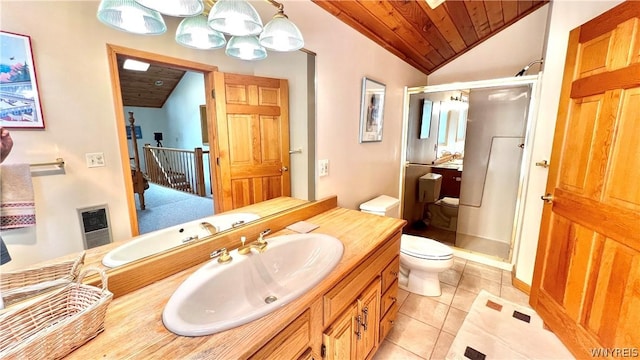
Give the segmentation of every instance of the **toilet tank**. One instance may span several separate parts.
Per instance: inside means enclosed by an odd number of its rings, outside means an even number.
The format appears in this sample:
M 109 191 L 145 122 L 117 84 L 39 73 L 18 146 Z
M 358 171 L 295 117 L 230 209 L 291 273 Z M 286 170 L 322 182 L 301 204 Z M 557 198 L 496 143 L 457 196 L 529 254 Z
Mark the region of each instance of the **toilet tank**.
M 442 181 L 442 175 L 434 173 L 429 173 L 422 176 L 418 179 L 418 202 L 432 203 L 438 200 L 440 193 Z
M 399 216 L 399 205 L 400 201 L 396 198 L 391 197 L 386 195 L 381 195 L 360 205 L 360 209 L 362 212 L 369 213 L 377 215 L 398 218 Z

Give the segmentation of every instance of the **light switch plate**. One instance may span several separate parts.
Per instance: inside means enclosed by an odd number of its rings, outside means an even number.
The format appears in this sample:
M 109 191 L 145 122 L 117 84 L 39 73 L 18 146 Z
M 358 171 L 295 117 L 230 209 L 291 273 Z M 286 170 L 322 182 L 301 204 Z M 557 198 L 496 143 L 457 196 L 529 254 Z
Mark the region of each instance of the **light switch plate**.
M 104 155 L 101 151 L 100 153 L 86 153 L 85 155 L 86 159 L 87 167 L 91 168 L 94 167 L 105 167 L 105 162 Z
M 328 176 L 329 174 L 329 161 L 328 159 L 318 160 L 319 172 L 319 177 Z

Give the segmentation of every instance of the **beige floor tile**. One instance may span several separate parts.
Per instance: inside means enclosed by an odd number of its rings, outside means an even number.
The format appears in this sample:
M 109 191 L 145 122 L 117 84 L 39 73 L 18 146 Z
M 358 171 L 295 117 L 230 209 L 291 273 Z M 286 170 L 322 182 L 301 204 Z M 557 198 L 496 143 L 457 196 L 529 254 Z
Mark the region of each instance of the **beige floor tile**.
M 373 360 L 420 360 L 424 358 L 417 355 L 389 341 L 385 340 L 380 346 L 373 358 Z
M 439 274 L 439 279 L 441 283 L 445 283 L 454 286 L 458 286 L 462 273 L 462 270 L 456 270 L 452 268 L 447 270 L 440 273 Z
M 402 306 L 402 305 L 409 295 L 411 293 L 407 291 L 402 289 L 398 289 L 398 297 L 397 295 L 398 302 L 398 306 Z
M 441 283 L 441 292 L 442 290 L 441 296 L 435 297 L 429 297 L 432 299 L 445 304 L 450 305 L 456 290 L 456 287 L 443 283 Z
M 441 330 L 453 335 L 456 335 L 465 318 L 466 318 L 467 312 L 453 308 L 450 308 L 444 323 L 444 324 Z
M 400 309 L 401 313 L 439 329 L 442 327 L 449 307 L 448 305 L 437 301 L 432 298 L 414 294 L 410 294 L 409 296 Z
M 402 314 L 398 314 L 397 320 L 394 326 L 388 335 L 387 340 L 413 353 L 428 359 L 434 348 L 439 334 L 439 330 L 422 322 Z
M 460 310 L 468 312 L 470 309 L 474 300 L 475 300 L 477 294 L 471 292 L 463 289 L 458 288 L 453 298 L 451 306 Z
M 454 263 L 452 267 L 452 269 L 457 271 L 462 272 L 464 268 L 467 261 L 466 259 L 462 259 L 460 258 L 454 257 Z
M 497 268 L 492 267 L 482 264 L 474 262 L 468 261 L 464 269 L 463 274 L 475 275 L 488 280 L 494 281 L 500 284 L 502 280 L 502 270 Z
M 500 292 L 500 282 L 494 281 L 477 276 L 465 273 L 463 273 L 458 288 L 472 292 L 477 294 L 483 289 L 488 291 L 494 295 L 499 296 Z
M 502 285 L 512 285 L 512 280 L 511 273 L 510 271 L 502 270 Z
M 432 360 L 441 360 L 445 359 L 448 352 L 455 338 L 454 336 L 445 332 L 441 332 L 436 343 L 434 350 L 430 358 Z
M 529 295 L 515 288 L 516 287 L 501 285 L 501 292 L 500 297 L 506 300 L 510 301 L 519 305 L 525 306 L 530 308 L 529 301 Z

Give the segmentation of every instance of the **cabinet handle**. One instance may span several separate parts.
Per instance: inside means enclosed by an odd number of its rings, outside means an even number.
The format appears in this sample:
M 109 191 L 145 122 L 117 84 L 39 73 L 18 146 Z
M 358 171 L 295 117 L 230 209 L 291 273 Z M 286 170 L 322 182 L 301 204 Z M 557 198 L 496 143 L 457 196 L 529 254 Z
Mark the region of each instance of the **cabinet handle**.
M 393 277 L 397 278 L 398 276 L 398 272 L 394 271 L 390 271 L 390 273 Z
M 361 321 L 361 317 L 362 316 L 358 315 L 356 320 L 357 324 L 357 328 L 355 334 L 356 332 L 357 339 L 360 340 L 362 335 L 360 329 Z
M 364 331 L 367 331 L 368 323 L 368 307 L 366 307 L 362 310 L 364 317 L 363 327 Z
M 393 303 L 397 302 L 397 298 L 396 297 L 392 297 L 390 298 L 392 302 Z

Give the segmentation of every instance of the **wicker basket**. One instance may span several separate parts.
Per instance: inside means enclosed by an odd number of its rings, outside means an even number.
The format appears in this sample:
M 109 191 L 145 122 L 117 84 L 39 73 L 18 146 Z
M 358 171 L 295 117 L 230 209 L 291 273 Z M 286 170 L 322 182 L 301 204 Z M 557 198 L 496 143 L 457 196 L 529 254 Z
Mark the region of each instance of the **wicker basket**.
M 20 301 L 36 296 L 40 294 L 66 285 L 72 282 L 77 278 L 85 258 L 85 251 L 77 259 L 44 266 L 37 268 L 24 269 L 19 271 L 2 273 L 0 280 L 0 296 L 2 296 L 5 307 Z
M 23 306 L 17 306 L 0 315 L 0 359 L 34 359 L 38 358 L 57 359 L 62 358 L 100 333 L 104 328 L 104 320 L 107 308 L 113 296 L 107 289 L 107 279 L 104 271 L 96 268 L 89 268 L 82 272 L 75 281 L 45 296 L 33 303 Z M 80 283 L 88 271 L 98 271 L 102 278 L 102 288 Z

